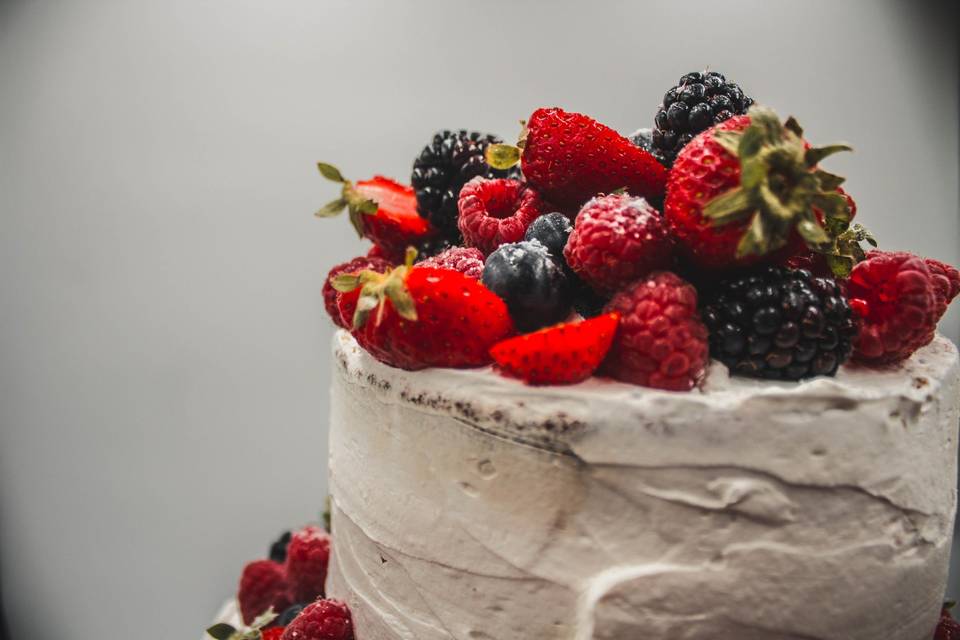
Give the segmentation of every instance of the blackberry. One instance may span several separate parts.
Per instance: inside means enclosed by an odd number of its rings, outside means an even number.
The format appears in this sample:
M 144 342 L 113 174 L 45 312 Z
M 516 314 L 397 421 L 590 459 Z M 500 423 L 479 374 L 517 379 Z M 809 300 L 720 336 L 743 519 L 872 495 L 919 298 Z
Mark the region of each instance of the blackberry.
M 711 355 L 726 365 L 732 374 L 770 379 L 795 380 L 821 375 L 832 376 L 852 353 L 852 343 L 858 334 L 858 325 L 842 291 L 833 279 L 814 276 L 807 270 L 793 270 L 781 267 L 769 267 L 755 273 L 722 282 L 708 292 L 702 308 L 703 320 L 708 328 Z
M 569 284 L 564 270 L 539 241 L 534 240 L 502 245 L 487 257 L 482 275 L 481 282 L 505 302 L 514 323 L 521 332 L 526 332 L 556 323 L 566 317 L 571 307 Z
M 694 136 L 712 126 L 737 115 L 745 114 L 754 101 L 744 93 L 737 84 L 727 81 L 721 73 L 713 71 L 688 73 L 681 77 L 677 85 L 667 91 L 657 112 L 651 142 L 654 155 L 668 167 L 672 165 L 678 153 Z
M 270 626 L 286 627 L 298 616 L 307 605 L 302 603 L 292 605 L 279 614 L 278 616 Z
M 274 561 L 280 563 L 284 563 L 287 555 L 287 548 L 290 542 L 292 535 L 290 531 L 285 531 L 280 537 L 271 544 L 269 551 L 269 558 Z
M 652 138 L 653 130 L 649 128 L 641 128 L 626 137 L 636 146 L 650 153 L 654 153 Z
M 491 135 L 463 130 L 455 131 L 445 130 L 435 134 L 431 143 L 424 148 L 414 162 L 411 180 L 416 195 L 418 212 L 446 237 L 459 244 L 460 234 L 457 224 L 458 213 L 457 202 L 460 190 L 466 182 L 477 176 L 492 178 L 519 177 L 518 169 L 498 170 L 488 166 L 484 158 L 484 152 L 491 143 L 501 143 L 500 139 Z
M 417 251 L 415 262 L 420 262 L 428 258 L 433 257 L 456 245 L 450 239 L 442 236 L 434 236 L 420 242 L 416 247 Z

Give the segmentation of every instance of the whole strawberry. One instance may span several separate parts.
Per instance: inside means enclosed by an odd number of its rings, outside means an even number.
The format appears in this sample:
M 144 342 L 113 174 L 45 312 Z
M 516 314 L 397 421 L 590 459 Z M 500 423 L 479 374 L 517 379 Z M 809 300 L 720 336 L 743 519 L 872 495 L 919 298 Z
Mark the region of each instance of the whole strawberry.
M 336 167 L 322 162 L 317 165 L 323 177 L 342 185 L 341 197 L 327 204 L 316 212 L 317 217 L 331 217 L 340 214 L 344 209 L 348 210 L 351 223 L 359 235 L 372 240 L 386 257 L 400 260 L 408 246 L 415 245 L 436 234 L 428 222 L 418 214 L 416 199 L 413 188 L 382 176 L 376 176 L 369 180 L 353 183 L 345 179 Z
M 612 313 L 587 320 L 560 324 L 531 333 L 511 338 L 494 345 L 491 354 L 499 369 L 507 374 L 521 379 L 530 384 L 542 385 L 572 384 L 585 380 L 593 374 L 609 350 L 619 319 L 618 314 Z
M 950 610 L 954 604 L 948 602 L 942 609 L 940 618 L 934 634 L 933 640 L 960 640 L 960 623 L 952 617 Z
M 458 203 L 459 215 L 458 224 L 466 245 L 480 249 L 487 256 L 501 245 L 522 240 L 529 225 L 548 209 L 536 191 L 515 179 L 490 179 L 478 177 L 467 183 L 460 192 Z
M 455 271 L 410 265 L 412 254 L 407 263 L 386 274 L 365 271 L 356 276 L 340 276 L 334 279 L 334 286 L 341 292 L 340 311 L 344 319 L 353 315 L 353 334 L 361 346 L 382 362 L 402 369 L 415 370 L 431 367 L 475 367 L 490 363 L 489 349 L 492 345 L 513 333 L 514 328 L 504 302 L 476 280 Z
M 287 549 L 287 556 L 285 565 L 286 575 L 291 601 L 299 603 L 312 601 L 325 593 L 325 584 L 330 554 L 330 535 L 318 526 L 308 526 L 293 533 Z
M 695 289 L 672 272 L 658 272 L 638 281 L 614 296 L 604 310 L 619 313 L 620 321 L 613 344 L 601 368 L 601 372 L 622 381 L 665 390 L 680 391 L 690 390 L 703 378 L 708 360 L 707 330 L 699 316 Z
M 803 251 L 806 246 L 826 253 L 834 247 L 835 239 L 827 230 L 845 230 L 852 215 L 846 196 L 837 190 L 843 179 L 818 168 L 818 163 L 830 154 L 849 149 L 846 145 L 811 147 L 803 140 L 801 127 L 791 118 L 782 124 L 774 111 L 754 105 L 746 115 L 734 117 L 701 133 L 682 149 L 671 171 L 664 206 L 664 214 L 686 256 L 701 269 L 713 269 L 741 266 L 764 261 L 781 263 L 790 255 Z
M 244 568 L 241 577 L 237 596 L 242 619 L 245 624 L 249 625 L 253 623 L 256 618 L 272 607 L 277 611 L 281 611 L 290 605 L 291 601 L 288 595 L 288 586 L 283 565 L 270 560 L 263 559 L 248 563 Z
M 862 325 L 859 337 L 854 346 L 853 359 L 864 363 L 878 365 L 901 362 L 933 339 L 937 323 L 956 291 L 951 284 L 948 265 L 933 263 L 934 274 L 925 259 L 903 252 L 869 251 L 864 260 L 855 266 L 847 283 L 847 294 L 851 307 L 861 317 Z
M 287 626 L 280 640 L 354 640 L 354 632 L 352 620 L 348 607 L 341 601 L 330 599 L 325 599 L 310 604 Z
M 368 257 L 356 257 L 349 261 L 335 266 L 330 270 L 322 288 L 325 308 L 331 319 L 338 326 L 347 328 L 341 317 L 338 305 L 338 299 L 339 293 L 332 287 L 332 279 L 338 275 L 345 273 L 358 273 L 364 270 L 370 270 L 383 273 L 391 269 L 393 265 L 383 257 Z
M 563 253 L 567 263 L 574 272 L 597 291 L 604 293 L 612 293 L 640 277 L 653 271 L 668 268 L 672 260 L 674 246 L 670 233 L 662 217 L 646 200 L 625 194 L 613 194 L 592 198 L 579 212 Z
M 537 189 L 544 198 L 569 213 L 577 211 L 586 201 L 600 193 L 607 193 L 623 188 L 636 195 L 658 200 L 663 195 L 667 174 L 666 169 L 649 153 L 615 131 L 585 115 L 556 108 L 542 108 L 535 111 L 526 123 L 518 148 L 507 145 L 491 145 L 486 152 L 487 162 L 498 169 L 508 168 L 519 160 L 526 180 Z

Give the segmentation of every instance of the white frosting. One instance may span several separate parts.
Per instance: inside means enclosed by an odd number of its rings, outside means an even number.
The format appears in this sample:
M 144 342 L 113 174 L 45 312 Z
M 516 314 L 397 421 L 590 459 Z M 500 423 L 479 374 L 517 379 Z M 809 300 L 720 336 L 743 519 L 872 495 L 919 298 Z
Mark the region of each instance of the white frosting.
M 332 390 L 330 482 L 333 497 L 334 555 L 327 592 L 351 605 L 358 640 L 661 639 L 702 640 L 930 640 L 943 594 L 954 513 L 960 378 L 956 347 L 940 336 L 902 366 L 881 371 L 844 367 L 837 376 L 790 385 L 728 377 L 723 366 L 713 365 L 703 391 L 669 393 L 598 379 L 570 387 L 529 387 L 484 369 L 405 372 L 374 361 L 343 331 L 334 338 L 335 381 Z

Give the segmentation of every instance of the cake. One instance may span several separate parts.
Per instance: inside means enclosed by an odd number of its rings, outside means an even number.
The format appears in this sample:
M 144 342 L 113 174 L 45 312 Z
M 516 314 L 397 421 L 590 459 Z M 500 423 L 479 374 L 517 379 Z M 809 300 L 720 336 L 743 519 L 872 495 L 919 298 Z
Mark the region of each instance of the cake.
M 267 557 L 244 566 L 235 602 L 227 604 L 208 634 L 218 640 L 916 640 L 960 638 L 960 626 L 943 603 L 955 515 L 960 378 L 957 347 L 937 332 L 937 323 L 960 290 L 960 271 L 935 259 L 884 249 L 858 220 L 855 200 L 822 164 L 847 144 L 813 146 L 795 118 L 782 119 L 716 71 L 687 73 L 665 94 L 652 128 L 627 137 L 583 114 L 542 107 L 527 117 L 517 146 L 468 130 L 440 130 L 415 158 L 409 185 L 378 175 L 353 183 L 331 164 L 317 163 L 321 175 L 339 186 L 339 196 L 316 212 L 323 219 L 346 211 L 357 234 L 373 243 L 365 253 L 331 269 L 323 285 L 324 306 L 333 324 L 328 520 L 281 536 Z

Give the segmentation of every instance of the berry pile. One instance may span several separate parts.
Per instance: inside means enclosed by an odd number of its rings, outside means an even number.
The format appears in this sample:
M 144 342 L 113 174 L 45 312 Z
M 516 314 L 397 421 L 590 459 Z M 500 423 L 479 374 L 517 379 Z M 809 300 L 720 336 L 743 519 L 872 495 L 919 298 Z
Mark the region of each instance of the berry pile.
M 835 374 L 849 360 L 880 366 L 903 361 L 934 338 L 937 322 L 960 291 L 960 274 L 952 267 L 908 254 L 865 250 L 876 240 L 854 219 L 857 204 L 842 186 L 844 179 L 822 168 L 831 154 L 851 150 L 846 144 L 813 145 L 795 118 L 782 119 L 718 71 L 688 72 L 666 92 L 653 118 L 627 138 L 589 116 L 556 108 L 538 108 L 526 120 L 516 146 L 467 130 L 439 132 L 414 160 L 410 187 L 380 176 L 352 184 L 333 165 L 319 163 L 321 174 L 340 185 L 340 196 L 317 213 L 328 217 L 346 208 L 358 233 L 375 244 L 365 255 L 333 267 L 323 287 L 324 302 L 331 319 L 379 361 L 405 369 L 494 366 L 497 371 L 530 384 L 574 384 L 594 375 L 670 391 L 694 390 L 704 380 L 711 355 L 734 374 L 784 382 Z M 258 601 L 282 600 L 278 589 L 265 588 Z

